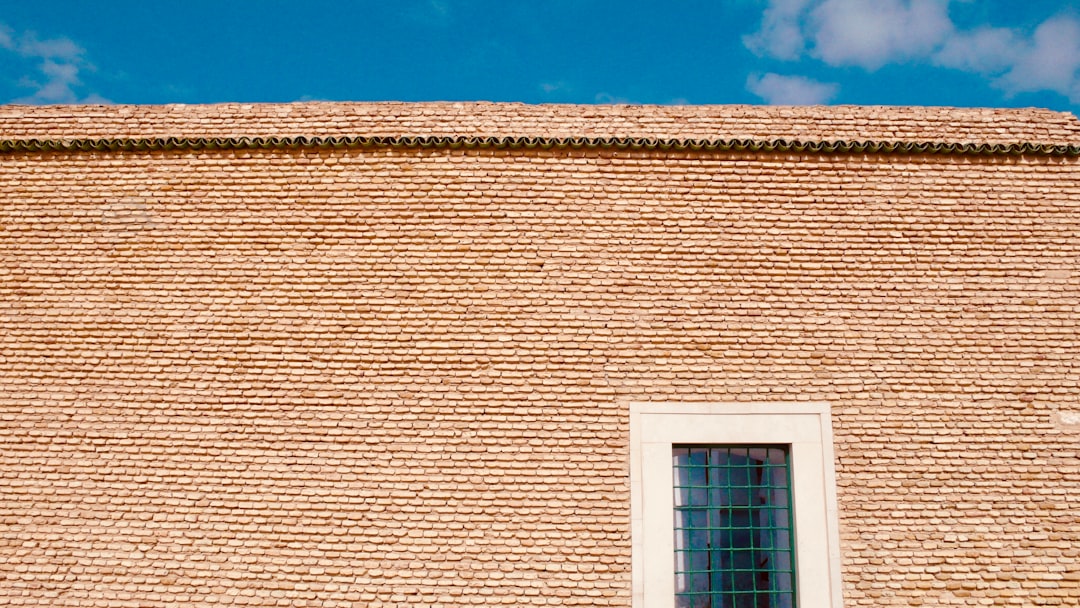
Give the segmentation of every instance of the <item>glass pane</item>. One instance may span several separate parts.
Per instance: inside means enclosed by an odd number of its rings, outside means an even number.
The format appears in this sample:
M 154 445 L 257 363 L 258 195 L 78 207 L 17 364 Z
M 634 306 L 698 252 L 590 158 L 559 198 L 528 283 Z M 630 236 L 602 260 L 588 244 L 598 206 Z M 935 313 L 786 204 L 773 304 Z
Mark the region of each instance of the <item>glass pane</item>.
M 675 543 L 676 605 L 682 607 L 736 608 L 793 607 L 795 586 L 788 446 L 686 446 L 673 446 L 673 461 L 675 485 Z

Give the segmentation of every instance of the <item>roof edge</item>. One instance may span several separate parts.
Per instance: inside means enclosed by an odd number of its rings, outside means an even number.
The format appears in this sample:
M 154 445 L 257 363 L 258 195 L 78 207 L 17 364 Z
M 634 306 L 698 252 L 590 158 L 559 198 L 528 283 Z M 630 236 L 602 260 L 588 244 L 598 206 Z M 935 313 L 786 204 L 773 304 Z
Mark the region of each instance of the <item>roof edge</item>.
M 828 154 L 921 154 L 979 156 L 1011 156 L 1080 157 L 1080 144 L 1073 145 L 1020 142 L 1006 144 L 925 142 L 874 140 L 795 140 L 651 138 L 619 137 L 438 136 L 282 136 L 278 137 L 180 137 L 35 139 L 0 139 L 0 153 L 39 152 L 65 153 L 126 151 L 131 152 L 235 150 L 392 148 L 461 149 L 597 149 L 711 152 L 798 152 Z

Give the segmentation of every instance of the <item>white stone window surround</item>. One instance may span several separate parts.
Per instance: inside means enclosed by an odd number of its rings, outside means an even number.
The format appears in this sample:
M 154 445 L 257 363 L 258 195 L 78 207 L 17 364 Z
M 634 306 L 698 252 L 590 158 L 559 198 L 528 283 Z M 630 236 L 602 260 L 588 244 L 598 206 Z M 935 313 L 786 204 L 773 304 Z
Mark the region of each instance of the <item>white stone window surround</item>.
M 673 608 L 675 601 L 674 545 L 674 478 L 672 466 L 672 444 L 785 444 L 791 446 L 792 490 L 794 507 L 797 605 L 801 608 L 842 608 L 838 519 L 830 409 L 828 404 L 817 402 L 767 403 L 652 403 L 630 403 L 630 462 L 632 558 L 632 604 L 634 608 Z

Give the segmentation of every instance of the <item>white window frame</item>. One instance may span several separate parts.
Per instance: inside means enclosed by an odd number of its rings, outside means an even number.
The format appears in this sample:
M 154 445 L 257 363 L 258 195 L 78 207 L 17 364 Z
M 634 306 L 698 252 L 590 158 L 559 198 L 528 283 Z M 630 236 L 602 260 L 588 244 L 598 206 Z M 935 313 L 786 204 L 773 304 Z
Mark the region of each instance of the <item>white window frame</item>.
M 789 444 L 794 511 L 797 607 L 802 608 L 842 608 L 838 515 L 830 410 L 827 403 L 630 403 L 630 462 L 632 559 L 632 604 L 634 608 L 674 608 L 675 601 L 674 544 L 674 481 L 671 447 L 675 444 Z

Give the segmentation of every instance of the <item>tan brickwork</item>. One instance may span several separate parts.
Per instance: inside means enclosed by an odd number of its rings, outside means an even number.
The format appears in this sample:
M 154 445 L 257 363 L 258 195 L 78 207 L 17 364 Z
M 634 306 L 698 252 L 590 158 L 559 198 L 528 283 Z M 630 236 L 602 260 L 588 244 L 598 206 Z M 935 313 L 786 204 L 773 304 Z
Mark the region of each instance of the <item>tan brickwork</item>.
M 296 103 L 292 104 L 229 104 L 194 106 L 0 106 L 0 129 L 6 138 L 229 137 L 279 136 L 438 136 L 647 137 L 677 139 L 836 140 L 974 143 L 1080 144 L 1080 123 L 1072 114 L 1039 109 L 1010 109 L 834 106 L 826 107 L 567 105 L 536 105 L 491 103 Z
M 741 153 L 587 150 L 386 149 L 13 153 L 0 156 L 0 599 L 8 606 L 630 606 L 629 402 L 824 402 L 832 404 L 845 606 L 1077 606 L 1080 602 L 1080 426 L 1080 323 L 1080 159 L 1059 157 Z M 998 142 L 1079 143 L 1077 119 L 1052 112 L 887 108 L 661 108 L 435 104 L 301 104 L 294 106 L 0 107 L 0 137 L 111 137 L 152 135 L 401 134 L 625 135 Z

